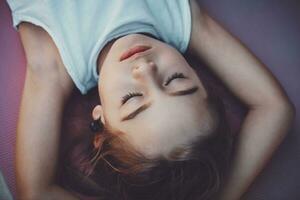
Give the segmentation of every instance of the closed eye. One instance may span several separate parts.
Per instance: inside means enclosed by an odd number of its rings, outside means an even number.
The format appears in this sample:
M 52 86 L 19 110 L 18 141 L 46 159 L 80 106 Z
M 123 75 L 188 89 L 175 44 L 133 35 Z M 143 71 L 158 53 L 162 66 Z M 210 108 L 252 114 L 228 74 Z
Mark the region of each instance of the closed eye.
M 168 77 L 165 83 L 163 84 L 166 86 L 170 84 L 174 79 L 180 79 L 178 78 L 182 79 L 186 79 L 187 77 L 182 73 L 175 72 L 175 73 Z
M 121 118 L 121 121 L 124 121 L 132 119 L 136 117 L 137 115 L 143 111 L 144 111 L 151 106 L 152 102 L 148 103 L 147 103 L 141 106 L 135 110 L 124 117 Z M 177 91 L 169 94 L 172 96 L 175 96 L 190 95 L 195 93 L 199 89 L 198 86 L 194 86 L 194 87 L 183 90 Z
M 187 77 L 182 73 L 175 72 L 175 73 L 168 77 L 164 84 L 166 86 L 170 84 L 173 80 L 178 79 L 186 79 Z M 130 99 L 137 96 L 143 96 L 143 94 L 139 92 L 130 92 L 128 93 L 124 96 L 123 96 L 121 101 L 122 105 L 124 104 Z
M 143 94 L 139 92 L 130 92 L 128 93 L 124 96 L 123 96 L 121 101 L 122 105 L 124 104 L 130 99 L 136 96 L 142 96 Z

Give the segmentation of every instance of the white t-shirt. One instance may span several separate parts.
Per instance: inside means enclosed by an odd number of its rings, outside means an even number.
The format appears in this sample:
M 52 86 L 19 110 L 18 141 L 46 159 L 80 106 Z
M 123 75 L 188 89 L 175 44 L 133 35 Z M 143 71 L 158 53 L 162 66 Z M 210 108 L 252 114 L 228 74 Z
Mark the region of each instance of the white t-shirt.
M 191 31 L 191 13 L 189 0 L 7 0 L 12 12 L 13 24 L 16 29 L 18 24 L 22 21 L 26 21 L 42 27 L 51 36 L 57 47 L 61 56 L 63 62 L 76 86 L 82 94 L 86 94 L 88 90 L 97 85 L 99 76 L 97 73 L 97 57 L 102 48 L 112 39 L 133 33 L 148 33 L 174 47 L 183 54 L 186 51 L 189 43 Z

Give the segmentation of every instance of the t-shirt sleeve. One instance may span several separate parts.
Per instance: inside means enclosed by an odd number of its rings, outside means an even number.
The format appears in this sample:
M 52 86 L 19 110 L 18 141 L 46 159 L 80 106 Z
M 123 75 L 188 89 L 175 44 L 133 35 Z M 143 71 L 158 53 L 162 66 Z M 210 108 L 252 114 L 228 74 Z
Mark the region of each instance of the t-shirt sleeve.
M 191 15 L 191 11 L 190 4 L 189 0 L 168 0 L 166 1 L 161 1 L 162 3 L 156 6 L 153 6 L 153 12 L 156 16 L 156 28 L 158 33 L 163 40 L 167 43 L 178 49 L 181 53 L 185 53 L 188 47 L 191 35 L 192 22 Z

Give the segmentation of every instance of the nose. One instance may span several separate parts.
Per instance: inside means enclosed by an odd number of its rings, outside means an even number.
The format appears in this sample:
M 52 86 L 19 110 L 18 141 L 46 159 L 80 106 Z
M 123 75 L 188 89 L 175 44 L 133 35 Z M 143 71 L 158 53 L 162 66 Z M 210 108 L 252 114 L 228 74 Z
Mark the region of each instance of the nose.
M 161 89 L 161 85 L 160 83 L 161 81 L 158 74 L 158 67 L 154 61 L 148 60 L 142 59 L 144 60 L 139 60 L 139 62 L 136 62 L 132 67 L 132 75 L 133 79 L 141 85 L 143 85 L 146 92 L 149 93 L 151 92 L 152 96 L 163 92 Z
M 132 74 L 135 79 L 145 79 L 150 78 L 154 76 L 157 70 L 157 66 L 156 65 L 153 61 L 143 60 L 139 60 L 139 62 L 136 62 L 132 67 Z

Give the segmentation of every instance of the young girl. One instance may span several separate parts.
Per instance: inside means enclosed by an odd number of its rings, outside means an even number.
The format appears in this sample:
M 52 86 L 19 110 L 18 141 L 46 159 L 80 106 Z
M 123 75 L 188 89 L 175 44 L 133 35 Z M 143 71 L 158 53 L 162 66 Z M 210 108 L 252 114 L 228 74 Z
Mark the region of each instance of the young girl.
M 269 159 L 286 134 L 294 114 L 294 109 L 292 104 L 278 82 L 256 57 L 232 35 L 225 30 L 197 5 L 197 1 L 141 1 L 137 0 L 111 1 L 9 1 L 15 26 L 20 33 L 27 60 L 26 78 L 21 105 L 17 137 L 16 156 L 17 182 L 20 199 L 77 199 L 75 195 L 67 191 L 55 183 L 58 148 L 63 109 L 75 85 L 84 94 L 93 87 L 98 85 L 100 104 L 93 109 L 92 115 L 95 120 L 92 127 L 97 133 L 93 142 L 95 153 L 92 163 L 96 165 L 94 173 L 105 176 L 101 189 L 102 199 L 205 199 L 236 200 L 241 197 Z M 193 54 L 203 59 L 217 76 L 249 109 L 236 139 L 230 167 L 227 172 L 227 166 L 231 151 L 231 136 L 228 130 L 221 100 L 202 82 L 181 54 Z

